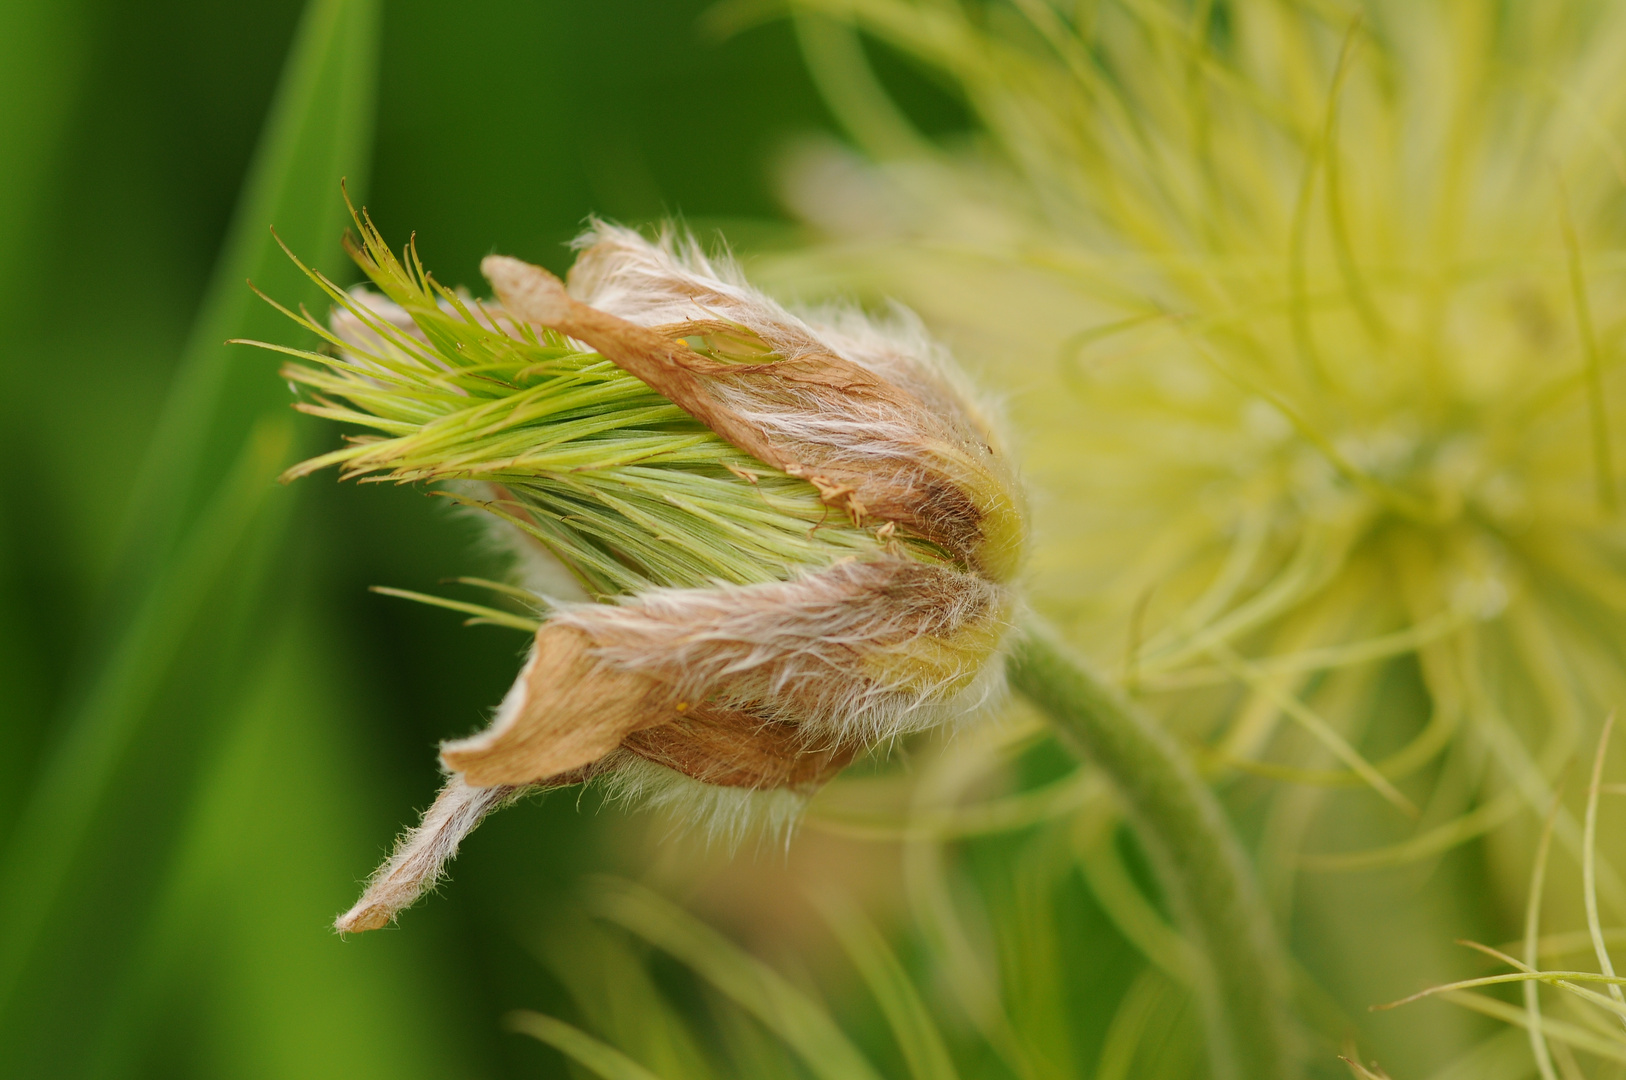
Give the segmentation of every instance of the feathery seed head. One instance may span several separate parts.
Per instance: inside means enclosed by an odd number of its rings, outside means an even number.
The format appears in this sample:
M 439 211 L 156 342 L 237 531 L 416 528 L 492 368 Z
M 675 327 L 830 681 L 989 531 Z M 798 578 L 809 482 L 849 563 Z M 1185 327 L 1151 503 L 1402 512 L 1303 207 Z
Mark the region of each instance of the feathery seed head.
M 797 317 L 748 287 L 735 269 L 667 236 L 654 244 L 631 231 L 598 224 L 586 237 L 568 288 L 541 268 L 495 255 L 482 265 L 498 296 L 487 304 L 437 285 L 408 251 L 399 261 L 363 216 L 351 252 L 381 294 L 323 284 L 339 306 L 328 329 L 301 318 L 335 347 L 332 354 L 300 353 L 284 374 L 313 393 L 298 408 L 376 432 L 290 470 L 290 478 L 335 464 L 347 475 L 399 481 L 459 481 L 452 497 L 493 512 L 519 547 L 564 566 L 581 587 L 578 597 L 534 597 L 545 608 L 528 661 L 487 730 L 441 747 L 452 780 L 339 928 L 379 927 L 423 891 L 480 816 L 527 789 L 601 780 L 612 790 L 664 802 L 738 813 L 742 800 L 691 793 L 695 787 L 767 794 L 775 815 L 820 786 L 860 753 L 904 733 L 957 719 L 998 695 L 1000 642 L 1011 620 L 1024 526 L 1019 490 L 982 417 L 967 405 L 941 353 L 904 314 L 884 324 L 845 310 Z
M 830 240 L 763 269 L 784 282 L 841 280 L 900 297 L 1007 387 L 1035 500 L 1034 594 L 1040 607 L 1101 657 L 1123 660 L 1123 679 L 1207 746 L 1213 764 L 1334 790 L 1275 792 L 1278 823 L 1357 781 L 1402 809 L 1427 804 L 1430 823 L 1388 849 L 1279 853 L 1283 867 L 1351 868 L 1433 857 L 1527 810 L 1545 814 L 1559 770 L 1626 688 L 1626 519 L 1622 519 L 1623 246 L 1626 7 L 1598 0 L 1506 5 L 1436 0 L 991 2 L 797 0 L 836 34 L 859 28 L 951 75 L 980 128 L 978 139 L 943 145 L 897 136 L 902 119 L 883 98 L 848 104 L 871 163 L 839 150 L 805 155 L 787 177 L 792 201 Z M 1493 831 L 1519 897 L 1530 830 Z M 1348 841 L 1279 826 L 1313 849 Z M 1455 788 L 1432 784 L 1460 768 L 1485 779 Z

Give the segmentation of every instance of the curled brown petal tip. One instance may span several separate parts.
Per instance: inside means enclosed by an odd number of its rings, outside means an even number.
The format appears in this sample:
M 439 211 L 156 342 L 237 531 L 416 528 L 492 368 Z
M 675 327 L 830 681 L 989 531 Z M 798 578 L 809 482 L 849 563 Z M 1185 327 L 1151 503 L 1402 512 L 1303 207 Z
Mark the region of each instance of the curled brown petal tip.
M 576 302 L 566 294 L 563 283 L 545 269 L 508 256 L 492 255 L 482 259 L 481 272 L 491 283 L 504 306 L 530 321 L 549 326 L 566 317 Z
M 615 750 L 628 733 L 674 719 L 675 692 L 647 675 L 612 668 L 595 659 L 589 635 L 571 627 L 548 623 L 538 631 L 533 653 L 490 727 L 476 736 L 443 744 L 441 758 L 446 766 L 474 786 L 537 784 L 593 763 Z
M 413 903 L 438 880 L 446 863 L 456 855 L 460 842 L 491 811 L 518 797 L 524 789 L 512 786 L 472 787 L 456 776 L 449 779 L 417 827 L 401 837 L 391 858 L 374 873 L 363 895 L 354 906 L 335 920 L 334 927 L 342 933 L 367 931 L 385 927 L 401 911 Z

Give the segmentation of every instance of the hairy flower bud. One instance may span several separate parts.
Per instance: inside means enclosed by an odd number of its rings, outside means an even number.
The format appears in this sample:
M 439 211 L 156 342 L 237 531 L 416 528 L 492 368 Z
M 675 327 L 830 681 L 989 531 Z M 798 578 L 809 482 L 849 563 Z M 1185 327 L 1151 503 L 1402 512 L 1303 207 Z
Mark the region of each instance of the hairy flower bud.
M 969 714 L 1001 686 L 1000 645 L 1011 618 L 1025 523 L 1015 482 L 988 429 L 918 325 L 900 312 L 884 325 L 847 310 L 797 317 L 745 285 L 731 264 L 716 265 L 691 245 L 600 225 L 587 235 L 568 287 L 541 268 L 495 255 L 482 264 L 498 301 L 482 305 L 434 284 L 410 252 L 403 266 L 364 220 L 353 254 L 384 295 L 328 289 L 341 306 L 326 334 L 338 355 L 300 354 L 322 366 L 289 365 L 287 376 L 320 394 L 304 411 L 370 426 L 381 433 L 297 467 L 294 474 L 337 463 L 350 475 L 481 483 L 518 545 L 569 569 L 590 600 L 549 599 L 528 660 L 486 731 L 441 747 L 450 783 L 338 927 L 353 931 L 381 926 L 424 891 L 482 815 L 525 790 L 600 780 L 613 792 L 690 806 L 736 828 L 744 797 L 763 794 L 784 815 L 868 747 Z

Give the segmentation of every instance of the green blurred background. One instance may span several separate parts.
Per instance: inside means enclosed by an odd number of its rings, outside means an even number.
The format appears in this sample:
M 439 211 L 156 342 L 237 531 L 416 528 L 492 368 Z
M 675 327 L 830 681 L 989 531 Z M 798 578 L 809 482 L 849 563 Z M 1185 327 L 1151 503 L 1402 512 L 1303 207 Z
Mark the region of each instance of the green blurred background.
M 417 232 L 425 261 L 443 281 L 478 284 L 478 258 L 495 249 L 564 269 L 568 242 L 590 212 L 637 224 L 675 215 L 750 248 L 795 237 L 773 195 L 772 162 L 794 138 L 832 129 L 784 21 L 721 38 L 703 33 L 701 0 L 497 0 L 313 4 L 306 36 L 325 40 L 328 60 L 306 58 L 311 100 L 276 157 L 273 100 L 301 27 L 300 2 L 14 0 L 0 7 L 0 314 L 5 332 L 0 519 L 0 938 L 0 1075 L 26 1077 L 541 1077 L 565 1074 L 558 1054 L 498 1026 L 518 1005 L 571 1015 L 568 1001 L 533 952 L 581 875 L 609 868 L 637 875 L 640 846 L 616 839 L 645 825 L 563 795 L 530 802 L 490 820 L 467 846 L 451 887 L 411 914 L 408 928 L 340 941 L 328 924 L 436 787 L 435 742 L 476 728 L 512 678 L 524 639 L 365 591 L 371 583 L 434 591 L 446 575 L 501 572 L 472 525 L 414 489 L 336 484 L 328 474 L 285 490 L 268 483 L 276 467 L 338 435 L 294 419 L 269 354 L 219 345 L 228 333 L 293 340 L 291 328 L 249 296 L 245 275 L 285 301 L 313 297 L 265 237 L 274 224 L 302 256 L 350 281 L 339 252 L 341 175 L 396 244 Z M 955 101 L 903 64 L 879 56 L 885 78 L 926 129 L 944 131 L 964 122 Z

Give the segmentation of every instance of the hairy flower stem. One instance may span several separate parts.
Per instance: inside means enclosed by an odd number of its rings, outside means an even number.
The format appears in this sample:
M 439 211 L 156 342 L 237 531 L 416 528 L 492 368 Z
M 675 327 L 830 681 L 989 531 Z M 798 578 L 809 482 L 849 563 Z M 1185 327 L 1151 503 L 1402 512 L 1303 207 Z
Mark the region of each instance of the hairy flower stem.
M 1289 1080 L 1300 1075 L 1294 1027 L 1286 1002 L 1290 983 L 1286 962 L 1252 878 L 1250 864 L 1219 803 L 1172 738 L 1149 717 L 1070 652 L 1047 626 L 1030 619 L 1008 659 L 1011 684 L 1047 715 L 1064 743 L 1103 770 L 1114 784 L 1177 922 L 1195 947 L 1193 985 L 1199 997 L 1206 1025 L 1215 1080 Z

